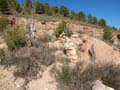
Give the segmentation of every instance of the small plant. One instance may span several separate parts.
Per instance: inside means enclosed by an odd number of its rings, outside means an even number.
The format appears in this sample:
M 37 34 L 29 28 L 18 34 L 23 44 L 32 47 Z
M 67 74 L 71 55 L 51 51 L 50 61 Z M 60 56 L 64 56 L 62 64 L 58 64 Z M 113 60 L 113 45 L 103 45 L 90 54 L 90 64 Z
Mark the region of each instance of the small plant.
M 72 33 L 71 30 L 70 32 L 66 26 L 66 22 L 64 21 L 62 21 L 57 28 L 57 29 L 54 33 L 54 35 L 58 38 L 60 35 L 61 34 L 64 32 L 66 35 L 70 37 Z
M 5 51 L 2 49 L 0 49 L 0 63 L 2 63 L 5 59 Z
M 3 18 L 0 18 L 0 32 L 2 32 L 7 28 L 9 24 L 9 20 L 5 17 L 1 17 Z
M 12 50 L 16 49 L 17 48 L 24 47 L 25 46 L 27 42 L 27 38 L 26 33 L 24 30 L 12 29 L 8 30 L 6 30 L 4 34 L 5 36 L 5 40 L 9 49 Z
M 62 32 L 66 29 L 67 29 L 66 26 L 66 22 L 64 21 L 62 21 L 57 28 L 57 29 L 54 33 L 54 35 L 58 38 Z
M 71 79 L 71 71 L 68 65 L 64 65 L 62 68 L 61 72 L 59 71 L 57 71 L 58 76 L 57 77 L 59 81 L 60 79 L 61 83 L 66 84 L 70 83 Z

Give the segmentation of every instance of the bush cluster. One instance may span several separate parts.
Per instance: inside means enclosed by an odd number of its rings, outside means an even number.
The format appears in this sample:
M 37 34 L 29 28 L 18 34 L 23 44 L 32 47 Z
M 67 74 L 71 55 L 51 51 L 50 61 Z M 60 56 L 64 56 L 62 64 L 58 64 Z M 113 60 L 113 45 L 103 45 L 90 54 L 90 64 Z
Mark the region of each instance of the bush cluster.
M 7 28 L 9 24 L 9 20 L 5 17 L 1 17 L 3 18 L 0 18 L 0 32 L 2 32 Z
M 65 65 L 63 66 L 61 71 L 57 70 L 56 71 L 57 75 L 56 73 L 56 80 L 57 80 L 59 84 L 58 86 L 60 89 L 61 90 L 91 90 L 91 89 L 93 85 L 94 81 L 99 79 L 103 81 L 104 84 L 115 89 L 115 90 L 119 90 L 120 88 L 120 84 L 119 86 L 120 80 L 120 65 L 116 65 L 112 63 L 106 64 L 99 66 L 96 64 L 90 64 L 85 67 L 83 63 L 78 64 L 74 69 L 73 67 L 73 69 L 68 66 Z
M 54 35 L 58 38 L 60 35 L 61 34 L 64 32 L 66 35 L 67 36 L 69 36 L 70 37 L 72 33 L 73 32 L 69 31 L 66 25 L 66 22 L 64 21 L 62 21 L 59 25 L 54 33 Z
M 5 53 L 4 55 L 4 51 L 0 51 L 0 58 L 2 55 L 2 61 L 0 63 L 2 65 L 6 68 L 9 68 L 11 66 L 15 66 L 16 68 L 14 72 L 13 70 L 13 74 L 16 78 L 19 77 L 25 79 L 25 83 L 23 84 L 26 84 L 21 87 L 25 88 L 25 87 L 30 81 L 34 79 L 41 78 L 43 72 L 45 67 L 51 65 L 55 60 L 55 56 L 53 55 L 54 49 L 50 48 L 45 44 L 44 44 L 41 42 L 39 42 L 39 46 L 37 47 L 28 47 L 18 48 L 15 50 L 11 50 L 13 51 L 9 50 L 6 55 Z
M 8 30 L 7 29 L 4 33 L 5 39 L 5 41 L 7 45 L 10 50 L 13 50 L 17 48 L 24 47 L 26 45 L 27 41 L 28 40 L 26 35 L 26 31 L 17 29 L 12 29 L 12 28 Z
M 111 43 L 113 43 L 112 36 L 113 38 L 112 30 L 108 27 L 107 26 L 104 30 L 103 39 L 108 42 Z
M 0 49 L 0 63 L 2 63 L 5 59 L 5 51 L 2 49 Z

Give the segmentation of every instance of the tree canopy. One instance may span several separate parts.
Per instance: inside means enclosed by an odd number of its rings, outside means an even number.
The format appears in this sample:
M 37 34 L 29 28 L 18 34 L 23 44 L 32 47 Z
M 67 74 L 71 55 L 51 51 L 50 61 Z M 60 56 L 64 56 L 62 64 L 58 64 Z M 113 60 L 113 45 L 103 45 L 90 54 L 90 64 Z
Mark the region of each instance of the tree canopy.
M 18 13 L 18 14 L 22 12 L 24 14 L 31 14 L 33 13 L 38 14 L 42 14 L 51 15 L 49 16 L 54 15 L 61 15 L 65 17 L 67 17 L 71 19 L 78 20 L 78 21 L 90 24 L 93 24 L 99 26 L 103 28 L 106 27 L 107 24 L 105 19 L 99 19 L 95 16 L 94 16 L 91 14 L 86 14 L 82 11 L 80 11 L 77 13 L 73 10 L 70 11 L 67 7 L 63 5 L 59 8 L 56 6 L 51 6 L 47 3 L 42 3 L 38 0 L 35 0 L 33 3 L 32 0 L 25 0 L 25 1 L 22 6 L 17 0 L 0 0 L 0 13 L 5 14 L 14 14 L 14 12 Z M 34 12 L 31 11 L 35 10 L 34 11 Z
M 66 17 L 70 16 L 69 15 L 69 11 L 67 7 L 63 6 L 61 6 L 60 9 L 60 14 Z

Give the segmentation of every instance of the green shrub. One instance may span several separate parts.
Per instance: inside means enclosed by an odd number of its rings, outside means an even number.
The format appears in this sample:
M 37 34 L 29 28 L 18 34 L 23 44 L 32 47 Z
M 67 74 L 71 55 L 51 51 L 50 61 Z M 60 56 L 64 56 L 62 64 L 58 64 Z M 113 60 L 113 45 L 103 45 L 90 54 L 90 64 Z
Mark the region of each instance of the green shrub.
M 66 65 L 62 67 L 62 71 L 60 72 L 61 71 L 57 71 L 58 77 L 57 75 L 57 79 L 61 81 L 61 83 L 66 84 L 70 83 L 71 79 L 71 71 L 69 67 L 69 66 Z
M 2 49 L 0 49 L 0 63 L 4 61 L 3 60 L 5 59 L 5 51 Z
M 6 29 L 9 24 L 9 20 L 7 18 L 3 17 L 1 18 L 0 19 L 0 32 L 1 32 L 5 31 L 3 30 Z
M 66 29 L 67 29 L 66 26 L 66 22 L 64 21 L 62 21 L 57 28 L 57 29 L 54 33 L 54 35 L 58 38 L 62 32 Z
M 71 31 L 67 29 L 65 29 L 64 32 L 66 35 L 66 36 L 70 37 L 72 35 L 72 31 Z
M 26 44 L 27 43 L 27 39 L 26 32 L 23 30 L 13 29 L 9 29 L 11 30 L 6 30 L 4 34 L 5 34 L 5 40 L 9 49 L 12 50 L 13 50 L 17 48 L 24 47 Z
M 104 30 L 103 38 L 104 40 L 109 42 L 112 43 L 113 43 L 112 36 L 113 38 L 112 31 L 109 27 L 106 27 Z
M 62 21 L 57 28 L 57 29 L 54 33 L 54 35 L 58 38 L 60 35 L 61 34 L 64 32 L 67 36 L 71 36 L 72 32 L 68 30 L 68 28 L 66 26 L 66 22 L 64 21 Z
M 30 14 L 31 13 L 31 9 L 29 8 L 25 8 L 25 14 Z
M 70 68 L 68 65 L 67 67 L 63 65 L 62 69 L 61 71 L 56 70 L 56 79 L 58 82 L 59 83 L 58 88 L 61 90 L 91 90 L 91 89 L 93 85 L 94 81 L 99 80 L 99 79 L 103 81 L 104 84 L 115 89 L 116 90 L 120 90 L 120 65 L 116 65 L 113 63 L 103 64 L 99 66 L 98 65 L 94 63 L 95 64 L 88 64 L 85 68 L 85 63 L 81 63 L 79 64 L 74 68 Z

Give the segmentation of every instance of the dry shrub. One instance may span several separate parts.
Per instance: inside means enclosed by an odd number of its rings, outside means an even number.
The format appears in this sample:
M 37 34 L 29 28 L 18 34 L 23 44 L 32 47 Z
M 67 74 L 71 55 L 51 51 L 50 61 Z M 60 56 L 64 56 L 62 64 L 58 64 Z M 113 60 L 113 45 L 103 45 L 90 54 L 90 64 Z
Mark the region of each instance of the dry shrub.
M 40 36 L 40 41 L 46 43 L 53 41 L 51 40 L 52 38 L 52 36 L 47 33 L 45 33 L 41 38 Z
M 56 70 L 56 79 L 58 82 L 59 83 L 58 88 L 60 88 L 62 90 L 93 90 L 91 89 L 95 80 L 100 79 L 102 80 L 104 84 L 113 88 L 116 90 L 120 90 L 120 65 L 116 65 L 112 63 L 110 63 L 99 66 L 96 64 L 88 64 L 85 68 L 84 65 L 86 63 L 81 63 L 79 64 L 74 68 L 73 69 L 68 66 L 64 65 L 63 66 L 61 71 Z
M 5 57 L 5 58 L 2 63 L 0 63 L 2 65 L 6 67 L 4 68 L 9 68 L 11 66 L 15 66 L 16 68 L 16 69 L 13 74 L 15 75 L 13 76 L 17 77 L 15 78 L 20 77 L 25 79 L 25 84 L 24 82 L 23 88 L 27 87 L 26 86 L 31 80 L 39 78 L 42 76 L 42 72 L 44 71 L 44 68 L 50 65 L 54 62 L 55 58 L 54 54 L 53 56 L 54 49 L 52 49 L 48 48 L 46 44 L 43 44 L 41 41 L 39 44 L 39 47 L 35 48 L 37 47 L 25 47 L 16 49 L 12 51 L 7 52 L 6 56 Z

